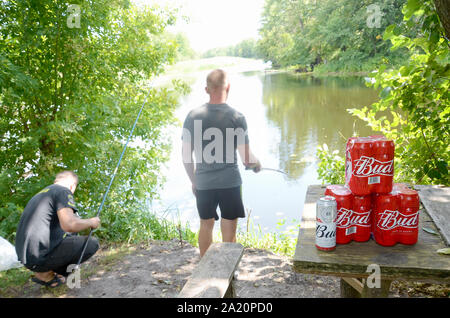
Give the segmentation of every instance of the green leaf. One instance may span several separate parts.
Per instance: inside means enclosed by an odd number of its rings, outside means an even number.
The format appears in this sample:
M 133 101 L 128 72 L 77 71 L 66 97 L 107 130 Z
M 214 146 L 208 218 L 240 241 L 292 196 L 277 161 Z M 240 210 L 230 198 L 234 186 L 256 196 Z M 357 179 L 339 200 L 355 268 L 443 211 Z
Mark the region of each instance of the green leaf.
M 409 20 L 414 13 L 420 9 L 422 2 L 421 0 L 408 0 L 407 4 L 404 6 L 403 10 L 404 16 L 404 20 Z
M 438 254 L 449 255 L 450 255 L 450 248 L 441 248 L 443 249 L 439 249 L 436 251 Z
M 438 233 L 431 229 L 423 227 L 422 229 L 426 232 L 434 235 L 438 235 Z
M 388 86 L 389 87 L 385 87 L 382 91 L 381 90 L 380 97 L 383 99 L 387 98 L 389 95 L 392 89 L 392 88 Z
M 448 163 L 444 161 L 438 161 L 437 164 L 436 163 L 438 170 L 439 168 L 440 173 L 444 175 L 448 175 L 449 174 L 448 167 Z

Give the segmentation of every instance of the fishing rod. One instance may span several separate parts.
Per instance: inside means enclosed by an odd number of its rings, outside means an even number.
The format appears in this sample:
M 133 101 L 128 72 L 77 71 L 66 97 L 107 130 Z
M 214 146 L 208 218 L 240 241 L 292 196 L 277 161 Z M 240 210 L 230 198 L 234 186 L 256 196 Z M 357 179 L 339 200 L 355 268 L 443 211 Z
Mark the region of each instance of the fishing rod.
M 283 174 L 287 176 L 289 176 L 287 172 L 278 169 L 262 167 L 262 168 L 259 169 L 261 170 L 272 171 L 277 172 Z M 255 168 L 246 167 L 245 169 L 247 170 L 251 170 L 255 171 Z
M 99 217 L 110 189 L 118 170 L 123 157 L 133 133 L 143 109 L 152 88 L 152 85 L 150 85 L 148 92 L 140 109 L 133 126 L 126 142 L 123 149 L 116 167 L 114 171 L 106 191 L 104 195 L 100 206 L 95 217 Z M 82 252 L 76 265 L 74 271 L 78 270 L 87 247 L 88 242 L 91 237 L 94 230 L 91 229 L 83 247 Z
M 261 170 L 264 170 L 277 172 L 283 174 L 287 176 L 289 176 L 288 173 L 285 172 L 281 170 L 277 169 L 269 168 L 263 168 L 265 167 L 261 168 Z

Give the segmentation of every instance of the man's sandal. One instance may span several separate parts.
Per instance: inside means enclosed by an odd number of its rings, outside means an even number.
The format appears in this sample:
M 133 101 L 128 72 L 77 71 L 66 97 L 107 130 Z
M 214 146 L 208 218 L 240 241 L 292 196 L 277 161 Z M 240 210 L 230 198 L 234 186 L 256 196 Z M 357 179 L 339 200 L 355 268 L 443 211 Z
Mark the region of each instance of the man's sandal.
M 46 282 L 39 279 L 35 277 L 34 276 L 31 280 L 36 283 L 50 288 L 55 288 L 63 284 L 63 283 L 60 278 L 56 275 L 55 276 L 51 281 Z M 52 285 L 55 284 L 56 282 L 56 285 Z

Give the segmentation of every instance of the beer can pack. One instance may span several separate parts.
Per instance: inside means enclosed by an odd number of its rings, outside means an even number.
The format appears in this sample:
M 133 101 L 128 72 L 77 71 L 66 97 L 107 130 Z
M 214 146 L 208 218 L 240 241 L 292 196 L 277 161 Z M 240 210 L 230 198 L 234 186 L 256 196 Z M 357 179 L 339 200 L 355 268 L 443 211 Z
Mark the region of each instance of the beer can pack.
M 336 247 L 336 229 L 337 207 L 337 203 L 334 197 L 330 196 L 321 197 L 317 202 L 316 207 L 316 229 L 315 244 L 317 249 L 327 251 L 334 250 Z

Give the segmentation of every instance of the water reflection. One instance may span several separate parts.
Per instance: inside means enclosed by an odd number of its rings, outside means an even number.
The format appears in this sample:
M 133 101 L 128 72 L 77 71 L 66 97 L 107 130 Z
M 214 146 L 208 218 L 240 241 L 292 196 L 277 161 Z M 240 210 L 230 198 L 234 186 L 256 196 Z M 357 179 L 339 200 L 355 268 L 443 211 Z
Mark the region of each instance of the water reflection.
M 263 85 L 263 102 L 267 110 L 267 118 L 279 128 L 281 142 L 278 146 L 277 153 L 279 160 L 279 167 L 294 178 L 300 177 L 308 163 L 315 161 L 316 146 L 326 143 L 332 148 L 343 151 L 345 139 L 352 135 L 354 130 L 363 135 L 369 135 L 372 131 L 364 123 L 346 112 L 347 108 L 366 106 L 377 100 L 377 94 L 374 90 L 363 87 L 361 77 L 330 77 L 326 78 L 310 77 L 302 77 L 286 74 L 275 74 L 261 77 Z

